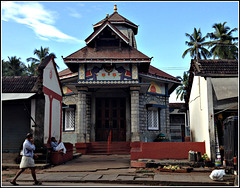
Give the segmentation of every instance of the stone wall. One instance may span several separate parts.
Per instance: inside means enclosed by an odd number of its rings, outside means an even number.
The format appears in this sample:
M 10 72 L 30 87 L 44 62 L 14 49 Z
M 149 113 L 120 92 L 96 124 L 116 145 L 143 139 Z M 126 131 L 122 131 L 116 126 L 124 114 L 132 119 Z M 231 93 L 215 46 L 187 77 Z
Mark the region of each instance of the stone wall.
M 146 142 L 153 142 L 153 141 L 157 136 L 160 132 L 166 134 L 164 135 L 170 139 L 168 140 L 172 139 L 170 137 L 170 128 L 169 109 L 169 97 L 167 97 L 160 95 L 144 94 L 140 94 L 139 99 L 139 129 L 141 137 L 141 141 Z M 146 104 L 152 104 L 165 105 L 168 107 L 166 108 L 162 108 L 160 111 L 160 127 L 159 131 L 156 131 L 148 130 L 147 123 L 147 111 Z
M 87 95 L 86 98 L 87 96 L 86 101 L 86 127 L 87 125 L 86 132 L 86 142 L 90 142 L 91 136 L 91 95 Z
M 73 144 L 75 144 L 77 141 L 77 134 L 76 130 L 78 130 L 79 129 L 77 125 L 79 125 L 79 119 L 77 117 L 78 112 L 78 108 L 76 108 L 75 113 L 75 131 L 65 132 L 63 131 L 62 134 L 62 141 L 65 142 L 69 142 Z M 69 96 L 64 96 L 63 99 L 63 103 L 67 105 L 71 105 L 76 104 L 78 99 L 77 100 L 77 95 L 67 95 Z M 64 121 L 62 125 L 64 126 Z M 61 129 L 63 130 L 65 129 Z

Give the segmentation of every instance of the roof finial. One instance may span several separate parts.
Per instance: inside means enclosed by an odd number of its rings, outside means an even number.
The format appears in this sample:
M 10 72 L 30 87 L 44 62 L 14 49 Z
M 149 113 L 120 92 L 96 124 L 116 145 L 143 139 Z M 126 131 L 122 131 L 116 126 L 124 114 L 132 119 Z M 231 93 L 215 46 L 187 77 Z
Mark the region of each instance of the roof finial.
M 114 11 L 117 12 L 117 5 L 115 3 L 114 7 Z

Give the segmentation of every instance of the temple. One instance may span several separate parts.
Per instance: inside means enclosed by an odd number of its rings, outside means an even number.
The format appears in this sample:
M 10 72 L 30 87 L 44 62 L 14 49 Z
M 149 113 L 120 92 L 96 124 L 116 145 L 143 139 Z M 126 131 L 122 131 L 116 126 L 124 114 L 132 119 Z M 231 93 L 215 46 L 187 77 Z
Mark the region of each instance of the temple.
M 153 142 L 160 133 L 171 139 L 170 132 L 169 105 L 169 95 L 181 84 L 178 79 L 158 69 L 151 65 L 151 58 L 138 50 L 135 37 L 138 32 L 138 26 L 119 14 L 115 4 L 114 12 L 97 23 L 93 25 L 93 33 L 86 38 L 86 46 L 64 58 L 63 59 L 68 68 L 59 73 L 61 84 L 62 82 L 64 95 L 63 100 L 63 133 L 62 138 L 64 142 L 79 143 L 87 143 L 106 142 L 110 140 L 112 142 L 126 142 L 128 143 L 138 141 L 149 142 Z

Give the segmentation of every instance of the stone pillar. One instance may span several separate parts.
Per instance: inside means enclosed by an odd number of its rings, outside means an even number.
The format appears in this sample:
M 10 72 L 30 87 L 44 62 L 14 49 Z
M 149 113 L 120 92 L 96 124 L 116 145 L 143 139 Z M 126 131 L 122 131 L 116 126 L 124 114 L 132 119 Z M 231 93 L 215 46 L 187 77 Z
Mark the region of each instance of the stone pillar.
M 87 130 L 86 125 L 87 127 L 86 118 L 86 102 L 87 96 L 86 98 L 87 91 L 87 87 L 79 87 L 77 88 L 78 92 L 78 98 L 77 102 L 78 116 L 77 114 L 78 121 L 75 122 L 78 122 L 77 128 L 78 126 L 77 135 L 77 142 L 86 142 L 86 136 Z
M 139 126 L 139 92 L 140 88 L 138 87 L 130 87 L 131 101 L 131 142 L 138 141 L 140 141 Z

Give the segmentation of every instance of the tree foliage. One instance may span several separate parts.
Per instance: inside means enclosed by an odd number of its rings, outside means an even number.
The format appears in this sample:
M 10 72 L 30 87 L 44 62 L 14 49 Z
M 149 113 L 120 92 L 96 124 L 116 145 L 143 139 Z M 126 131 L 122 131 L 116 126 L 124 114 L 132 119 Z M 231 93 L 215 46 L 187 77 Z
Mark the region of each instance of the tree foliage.
M 238 59 L 238 46 L 237 48 L 238 42 L 234 42 L 238 40 L 238 37 L 233 37 L 232 34 L 233 32 L 237 31 L 237 28 L 231 29 L 230 31 L 230 27 L 224 25 L 228 22 L 224 22 L 223 24 L 221 23 L 216 23 L 212 26 L 215 30 L 214 32 L 210 33 L 207 34 L 207 37 L 211 37 L 209 38 L 213 40 L 209 42 L 209 48 L 211 48 L 211 52 L 213 56 L 213 60 L 214 59 L 217 57 L 221 59 Z
M 203 37 L 201 31 L 199 27 L 198 31 L 195 27 L 194 30 L 195 31 L 191 34 L 185 33 L 185 34 L 189 39 L 189 41 L 184 42 L 190 47 L 186 50 L 185 50 L 182 56 L 183 59 L 186 55 L 186 54 L 190 53 L 190 56 L 194 59 L 202 59 L 202 56 L 205 59 L 210 56 L 210 53 L 204 46 L 208 45 L 205 43 L 204 42 L 206 38 L 206 36 Z
M 6 61 L 2 60 L 2 72 L 3 76 L 24 76 L 28 75 L 27 72 L 27 68 L 24 63 L 19 60 L 22 58 L 18 58 L 15 56 L 11 57 L 8 57 L 8 61 Z
M 36 70 L 36 69 L 43 59 L 48 56 L 53 56 L 53 58 L 56 58 L 56 55 L 53 53 L 49 53 L 49 48 L 43 48 L 41 45 L 40 49 L 35 49 L 34 51 L 34 55 L 38 56 L 36 57 L 38 58 L 32 57 L 27 58 L 27 62 L 30 62 L 31 60 L 31 64 L 29 65 L 28 66 L 28 71 L 30 75 L 36 75 L 38 74 Z M 58 67 L 60 66 L 56 65 L 57 68 L 60 68 Z
M 176 92 L 177 96 L 176 98 L 177 100 L 180 95 L 180 98 L 181 101 L 184 100 L 184 98 L 186 94 L 186 89 L 188 85 L 189 76 L 189 72 L 187 71 L 186 70 L 183 74 L 183 77 L 179 76 L 176 77 L 181 81 L 181 85 L 177 87 Z

